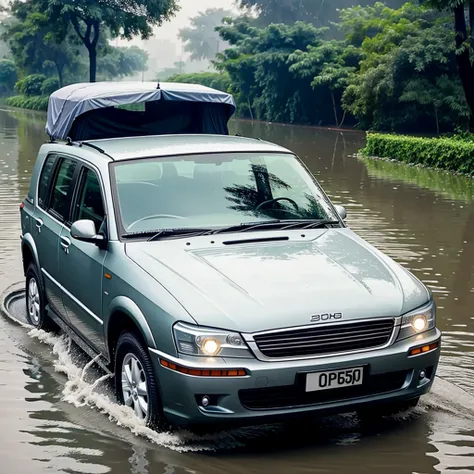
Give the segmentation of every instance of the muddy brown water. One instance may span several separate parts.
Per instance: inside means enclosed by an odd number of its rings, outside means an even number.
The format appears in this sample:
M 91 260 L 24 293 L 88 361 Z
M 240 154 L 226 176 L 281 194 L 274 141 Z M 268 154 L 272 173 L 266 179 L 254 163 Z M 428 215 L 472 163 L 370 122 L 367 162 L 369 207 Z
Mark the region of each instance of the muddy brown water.
M 354 415 L 336 416 L 293 426 L 279 425 L 245 429 L 199 437 L 184 432 L 152 434 L 128 419 L 111 400 L 107 381 L 93 389 L 92 384 L 99 375 L 91 369 L 82 371 L 87 361 L 63 338 L 43 337 L 0 317 L 0 472 L 5 474 L 24 473 L 193 473 L 395 473 L 474 472 L 474 180 L 387 162 L 358 159 L 352 156 L 363 144 L 364 135 L 356 132 L 340 132 L 299 127 L 233 121 L 232 131 L 273 141 L 291 148 L 301 156 L 335 202 L 346 205 L 349 215 L 348 224 L 363 237 L 412 271 L 432 289 L 438 304 L 438 325 L 444 332 L 440 377 L 419 408 L 407 415 L 361 425 Z M 13 283 L 21 281 L 20 230 L 18 206 L 26 193 L 38 148 L 44 140 L 44 114 L 0 109 L 0 293 Z

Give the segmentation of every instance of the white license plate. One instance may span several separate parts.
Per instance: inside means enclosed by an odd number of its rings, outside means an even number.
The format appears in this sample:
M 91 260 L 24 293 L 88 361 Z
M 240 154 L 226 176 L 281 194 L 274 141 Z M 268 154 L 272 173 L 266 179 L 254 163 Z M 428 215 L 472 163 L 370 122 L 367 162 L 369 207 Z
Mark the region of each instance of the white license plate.
M 360 385 L 363 383 L 363 370 L 362 366 L 357 368 L 345 369 L 340 370 L 320 372 L 307 374 L 306 383 L 306 392 L 325 390 Z

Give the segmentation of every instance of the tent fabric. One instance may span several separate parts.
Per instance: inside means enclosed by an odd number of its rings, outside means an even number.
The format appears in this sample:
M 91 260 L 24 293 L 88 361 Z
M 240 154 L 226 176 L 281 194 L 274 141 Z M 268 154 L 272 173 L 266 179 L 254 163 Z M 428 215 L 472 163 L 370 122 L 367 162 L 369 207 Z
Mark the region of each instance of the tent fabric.
M 227 122 L 235 111 L 235 103 L 232 95 L 203 86 L 191 84 L 167 83 L 160 84 L 147 82 L 120 82 L 116 83 L 102 82 L 69 85 L 52 94 L 49 100 L 46 134 L 55 139 L 87 140 L 91 139 L 165 134 L 174 133 L 201 133 L 228 134 Z M 114 108 L 121 105 L 139 104 L 146 103 L 145 112 L 139 112 Z

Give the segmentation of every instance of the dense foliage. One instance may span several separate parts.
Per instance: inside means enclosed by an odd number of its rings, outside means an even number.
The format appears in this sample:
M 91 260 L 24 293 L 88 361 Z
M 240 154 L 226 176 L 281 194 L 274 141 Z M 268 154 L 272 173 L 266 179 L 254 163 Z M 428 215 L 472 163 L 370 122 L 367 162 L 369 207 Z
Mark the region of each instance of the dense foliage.
M 114 37 L 120 37 L 130 39 L 139 34 L 144 40 L 152 35 L 152 27 L 161 25 L 164 20 L 168 20 L 179 9 L 175 0 L 32 0 L 13 0 L 17 2 L 23 2 L 39 9 L 41 13 L 47 16 L 51 30 L 50 34 L 56 42 L 66 39 L 71 27 L 79 40 L 88 51 L 89 60 L 90 82 L 96 81 L 98 50 L 101 38 L 107 31 Z
M 471 175 L 474 175 L 474 141 L 454 138 L 426 138 L 407 136 L 402 136 L 374 133 L 368 133 L 366 147 L 361 151 L 363 155 L 385 158 L 390 158 L 409 163 L 421 164 L 425 166 L 456 171 Z
M 177 8 L 175 0 L 158 0 L 148 1 L 140 0 L 111 2 L 106 0 L 13 0 L 10 5 L 9 20 L 3 29 L 2 37 L 8 44 L 17 67 L 23 74 L 42 73 L 50 76 L 57 75 L 60 85 L 79 78 L 94 81 L 98 78 L 102 79 L 133 74 L 146 68 L 147 56 L 145 52 L 136 47 L 128 48 L 114 48 L 109 43 L 109 38 L 118 36 L 129 39 L 138 34 L 147 39 L 152 33 L 152 27 L 160 24 L 171 16 Z
M 460 78 L 466 99 L 470 112 L 469 130 L 474 133 L 474 0 L 427 0 L 428 4 L 432 5 L 442 11 L 448 11 L 453 14 L 456 52 L 456 57 Z
M 241 9 L 247 12 L 258 12 L 257 24 L 266 25 L 273 23 L 281 23 L 292 24 L 297 21 L 302 21 L 311 23 L 317 27 L 324 26 L 331 27 L 333 22 L 337 22 L 339 11 L 353 6 L 360 5 L 366 6 L 374 3 L 373 0 L 265 0 L 236 0 Z M 393 8 L 398 8 L 407 0 L 385 0 L 386 5 Z
M 46 111 L 48 106 L 48 96 L 43 96 L 27 97 L 25 96 L 21 95 L 7 98 L 5 102 L 8 106 L 14 107 L 34 110 L 41 111 Z
M 0 91 L 4 94 L 11 93 L 18 79 L 15 63 L 10 60 L 4 59 L 0 61 Z
M 217 30 L 230 47 L 219 55 L 215 64 L 218 69 L 227 73 L 231 80 L 230 90 L 235 94 L 239 113 L 244 116 L 270 121 L 324 125 L 357 124 L 360 128 L 393 131 L 445 132 L 457 128 L 468 128 L 470 113 L 457 66 L 457 51 L 451 13 L 409 2 L 393 10 L 379 1 L 368 6 L 350 7 L 340 12 L 337 27 L 344 39 L 327 39 L 328 30 L 309 23 L 297 22 L 291 25 L 282 23 L 259 27 L 253 18 L 245 17 L 227 20 Z M 283 1 L 280 6 L 293 3 Z
M 42 88 L 43 84 L 47 79 L 45 75 L 39 74 L 32 74 L 17 82 L 15 86 L 16 90 L 21 94 L 27 97 L 39 96 L 42 92 Z

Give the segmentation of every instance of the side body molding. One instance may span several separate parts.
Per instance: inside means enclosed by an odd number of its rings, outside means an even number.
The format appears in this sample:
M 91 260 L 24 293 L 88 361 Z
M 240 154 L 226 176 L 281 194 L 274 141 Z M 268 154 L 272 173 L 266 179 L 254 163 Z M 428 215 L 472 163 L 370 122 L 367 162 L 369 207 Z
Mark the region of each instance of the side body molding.
M 24 251 L 25 247 L 29 247 L 30 252 L 31 251 L 33 258 L 33 260 L 37 268 L 38 268 L 40 277 L 42 278 L 41 268 L 40 266 L 38 254 L 37 250 L 36 245 L 32 236 L 30 233 L 26 233 L 23 237 L 21 246 L 22 252 L 22 256 L 24 256 Z
M 157 349 L 155 340 L 145 317 L 137 304 L 133 302 L 130 298 L 123 296 L 117 296 L 110 302 L 108 310 L 108 316 L 104 321 L 104 333 L 106 336 L 109 332 L 109 325 L 112 318 L 112 325 L 113 321 L 112 315 L 116 312 L 124 313 L 132 319 L 139 329 L 149 348 Z M 108 349 L 110 353 L 110 348 L 108 348 Z

